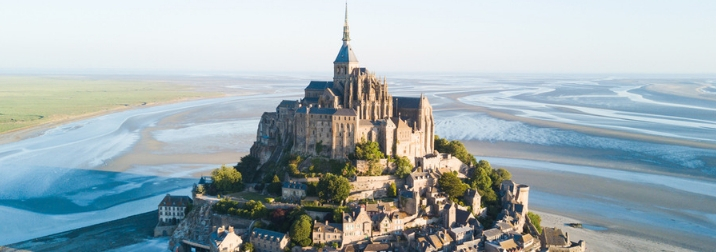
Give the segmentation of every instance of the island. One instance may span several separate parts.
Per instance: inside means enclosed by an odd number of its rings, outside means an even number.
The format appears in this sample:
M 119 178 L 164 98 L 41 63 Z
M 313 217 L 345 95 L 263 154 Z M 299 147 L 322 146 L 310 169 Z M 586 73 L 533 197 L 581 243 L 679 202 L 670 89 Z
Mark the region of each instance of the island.
M 511 180 L 511 174 L 505 169 L 493 169 L 488 161 L 475 159 L 461 142 L 444 139 L 434 134 L 434 120 L 431 106 L 427 97 L 396 97 L 388 93 L 388 81 L 360 66 L 351 45 L 346 7 L 342 44 L 334 63 L 332 81 L 311 81 L 305 89 L 302 99 L 281 101 L 273 112 L 264 112 L 259 123 L 256 138 L 249 154 L 234 166 L 223 166 L 213 171 L 211 176 L 202 177 L 193 187 L 191 198 L 167 195 L 159 205 L 159 223 L 154 231 L 156 236 L 171 235 L 169 249 L 174 251 L 496 251 L 586 251 L 586 241 L 573 242 L 558 228 L 540 227 L 540 216 L 529 211 L 529 186 Z

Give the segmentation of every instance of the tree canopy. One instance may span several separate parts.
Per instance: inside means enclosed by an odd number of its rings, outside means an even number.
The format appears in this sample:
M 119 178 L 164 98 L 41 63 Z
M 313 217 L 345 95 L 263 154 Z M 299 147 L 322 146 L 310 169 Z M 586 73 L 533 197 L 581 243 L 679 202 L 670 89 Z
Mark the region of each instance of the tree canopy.
M 536 228 L 539 233 L 543 232 L 542 231 L 541 224 L 541 217 L 537 214 L 532 212 L 528 212 L 527 215 L 527 216 L 530 220 L 530 221 Z
M 492 170 L 490 177 L 491 178 L 493 183 L 493 187 L 499 188 L 500 185 L 503 181 L 512 179 L 511 178 L 511 173 L 507 170 L 503 168 L 498 168 L 500 169 Z
M 395 183 L 396 182 L 391 182 L 390 186 L 387 191 L 387 196 L 390 197 L 396 197 L 397 195 L 397 187 Z
M 362 139 L 361 143 L 356 144 L 355 153 L 355 158 L 359 160 L 377 161 L 385 157 L 384 153 L 380 150 L 380 146 L 377 142 L 369 141 Z
M 344 177 L 339 176 L 328 173 L 319 179 L 317 187 L 319 197 L 323 202 L 327 202 L 340 203 L 347 198 L 350 192 L 351 186 L 348 180 Z
M 254 251 L 253 244 L 250 242 L 244 242 L 241 247 L 241 251 L 244 252 L 252 252 Z
M 448 153 L 457 158 L 465 164 L 468 165 L 472 164 L 476 164 L 477 162 L 474 156 L 468 152 L 462 142 L 456 140 L 450 141 L 446 139 L 441 138 L 437 135 L 435 135 L 435 142 L 434 140 L 435 150 L 441 153 Z
M 441 191 L 445 192 L 452 201 L 459 201 L 458 199 L 463 196 L 468 187 L 466 184 L 465 184 L 458 178 L 456 173 L 452 172 L 447 172 L 442 175 L 438 180 L 438 185 Z
M 246 181 L 250 182 L 254 181 L 254 175 L 255 177 L 257 167 L 261 164 L 259 159 L 249 155 L 245 155 L 247 156 L 242 157 L 240 161 L 234 168 L 242 174 L 244 175 Z
M 274 175 L 272 181 L 267 188 L 267 191 L 272 194 L 277 195 L 281 195 L 282 185 L 281 181 L 277 175 Z
M 212 177 L 214 185 L 219 192 L 224 193 L 228 193 L 237 192 L 243 190 L 242 174 L 235 169 L 231 167 L 227 167 L 223 164 L 221 167 L 212 171 Z
M 292 241 L 299 245 L 303 247 L 311 245 L 312 241 L 311 235 L 312 229 L 312 218 L 304 213 L 297 219 L 293 222 L 289 232 Z
M 401 178 L 404 178 L 409 175 L 412 171 L 413 166 L 412 165 L 407 157 L 401 156 L 395 160 L 396 170 L 395 175 Z

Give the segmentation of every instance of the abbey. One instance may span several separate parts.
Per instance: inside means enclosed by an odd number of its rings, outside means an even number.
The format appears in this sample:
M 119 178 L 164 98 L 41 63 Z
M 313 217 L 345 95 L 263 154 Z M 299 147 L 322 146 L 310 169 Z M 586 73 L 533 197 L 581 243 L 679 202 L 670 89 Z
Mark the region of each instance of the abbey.
M 387 155 L 406 156 L 413 162 L 418 157 L 433 153 L 434 145 L 434 120 L 431 106 L 426 97 L 394 97 L 388 91 L 388 85 L 385 79 L 380 79 L 365 68 L 361 68 L 350 43 L 347 9 L 343 31 L 342 45 L 334 62 L 332 81 L 311 81 L 305 89 L 304 97 L 297 101 L 285 100 L 280 103 L 274 112 L 267 112 L 262 115 L 258 128 L 257 139 L 251 149 L 251 155 L 260 159 L 262 164 L 288 147 L 292 153 L 307 155 L 321 155 L 336 159 L 344 159 L 354 152 L 356 144 L 365 140 L 378 142 L 382 151 Z

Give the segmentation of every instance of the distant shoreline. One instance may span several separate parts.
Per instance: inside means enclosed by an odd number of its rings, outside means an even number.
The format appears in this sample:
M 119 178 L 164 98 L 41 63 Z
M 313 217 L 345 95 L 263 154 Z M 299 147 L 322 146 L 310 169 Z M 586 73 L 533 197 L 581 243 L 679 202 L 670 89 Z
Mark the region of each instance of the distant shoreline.
M 192 101 L 215 98 L 220 98 L 218 97 L 214 97 L 206 96 L 208 97 L 188 98 L 183 98 L 165 101 L 143 104 L 145 105 L 134 105 L 119 107 L 119 106 L 115 108 L 78 115 L 73 116 L 69 116 L 65 118 L 52 120 L 44 123 L 11 130 L 0 133 L 0 145 L 20 141 L 41 135 L 46 131 L 62 125 L 83 120 L 102 116 L 134 109 L 153 107 L 157 106 L 174 104 L 184 102 Z

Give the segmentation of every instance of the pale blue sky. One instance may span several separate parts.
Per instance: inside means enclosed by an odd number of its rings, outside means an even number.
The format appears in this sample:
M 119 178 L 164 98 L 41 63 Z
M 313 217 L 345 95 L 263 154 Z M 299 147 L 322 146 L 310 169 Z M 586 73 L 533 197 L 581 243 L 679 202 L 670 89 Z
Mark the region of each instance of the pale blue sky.
M 349 2 L 349 21 L 353 48 L 361 64 L 376 72 L 409 71 L 491 73 L 716 73 L 716 1 L 395 1 L 362 0 Z M 17 70 L 42 72 L 52 70 L 83 71 L 88 70 L 158 72 L 224 73 L 257 71 L 276 72 L 328 72 L 341 44 L 345 1 L 166 1 L 3 1 L 0 5 L 0 70 L 7 73 Z

